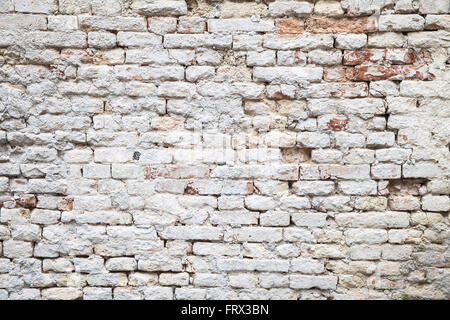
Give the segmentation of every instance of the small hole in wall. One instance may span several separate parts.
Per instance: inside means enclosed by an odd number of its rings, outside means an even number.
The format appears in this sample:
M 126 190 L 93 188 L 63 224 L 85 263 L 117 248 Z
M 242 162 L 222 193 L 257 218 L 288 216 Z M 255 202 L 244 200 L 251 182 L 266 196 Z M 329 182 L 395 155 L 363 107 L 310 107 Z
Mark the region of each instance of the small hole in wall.
M 139 160 L 141 155 L 141 153 L 137 151 L 135 152 L 134 152 L 133 156 L 133 160 Z

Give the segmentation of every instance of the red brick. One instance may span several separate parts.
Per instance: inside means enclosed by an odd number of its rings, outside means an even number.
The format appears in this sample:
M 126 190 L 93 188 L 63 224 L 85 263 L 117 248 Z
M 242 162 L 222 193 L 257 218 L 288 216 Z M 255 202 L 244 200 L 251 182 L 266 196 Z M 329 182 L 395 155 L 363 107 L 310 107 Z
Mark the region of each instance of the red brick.
M 344 67 L 334 67 L 330 68 L 325 68 L 324 71 L 324 81 L 341 82 L 351 80 L 351 73 L 349 78 L 348 76 L 348 68 Z
M 20 207 L 29 208 L 35 208 L 36 206 L 36 199 L 34 195 L 30 194 L 22 194 L 19 199 L 16 200 L 16 205 Z
M 61 198 L 60 202 L 58 206 L 58 209 L 62 211 L 72 211 L 73 207 L 73 200 L 69 198 Z
M 410 80 L 414 79 L 419 80 L 423 80 L 427 79 L 428 75 L 428 70 L 427 66 L 421 65 L 400 66 L 398 65 L 391 66 L 369 65 L 364 65 L 360 66 L 356 66 L 354 70 L 353 80 L 358 81 L 363 81 L 392 80 Z
M 178 32 L 181 33 L 202 33 L 206 31 L 206 22 L 204 19 L 196 17 L 181 17 L 178 22 Z
M 151 125 L 152 129 L 165 131 L 178 129 L 183 127 L 184 119 L 185 118 L 167 117 L 161 117 L 153 119 Z
M 340 131 L 345 130 L 347 125 L 349 121 L 349 119 L 345 119 L 333 118 L 327 123 L 327 127 L 332 130 L 336 131 Z
M 357 65 L 370 63 L 371 64 L 381 64 L 385 62 L 386 56 L 386 49 L 365 49 L 367 50 L 349 51 L 345 50 L 344 55 L 344 59 L 343 61 L 344 65 Z
M 415 181 L 401 180 L 397 180 L 395 181 L 391 181 L 388 186 L 388 191 L 390 194 L 401 195 L 419 195 L 420 182 Z
M 304 21 L 293 18 L 289 18 L 285 19 L 280 19 L 276 21 L 276 29 L 278 33 L 293 34 L 299 34 L 304 32 Z
M 363 33 L 374 32 L 378 31 L 377 22 L 376 17 L 353 18 L 340 18 L 318 17 L 306 19 L 306 31 L 310 32 L 319 33 L 335 33 L 340 32 L 359 33 Z

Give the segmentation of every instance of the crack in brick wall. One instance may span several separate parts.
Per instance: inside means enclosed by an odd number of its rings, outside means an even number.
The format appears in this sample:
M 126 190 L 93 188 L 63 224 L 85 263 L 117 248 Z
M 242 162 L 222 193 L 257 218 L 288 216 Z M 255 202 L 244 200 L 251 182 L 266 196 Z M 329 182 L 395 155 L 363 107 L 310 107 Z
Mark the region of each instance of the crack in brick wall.
M 236 1 L 224 0 L 1 0 L 0 9 L 0 299 L 448 299 L 450 295 L 450 179 L 450 72 L 450 29 L 449 0 Z

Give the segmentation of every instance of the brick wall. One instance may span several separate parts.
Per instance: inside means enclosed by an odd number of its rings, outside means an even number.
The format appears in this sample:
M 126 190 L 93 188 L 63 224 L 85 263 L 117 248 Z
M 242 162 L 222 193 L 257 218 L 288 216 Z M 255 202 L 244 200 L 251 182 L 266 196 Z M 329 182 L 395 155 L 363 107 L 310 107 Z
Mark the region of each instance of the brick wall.
M 235 1 L 199 0 L 0 0 L 0 299 L 406 299 L 411 298 L 446 299 L 450 297 L 449 147 L 450 137 L 450 29 L 449 0 Z

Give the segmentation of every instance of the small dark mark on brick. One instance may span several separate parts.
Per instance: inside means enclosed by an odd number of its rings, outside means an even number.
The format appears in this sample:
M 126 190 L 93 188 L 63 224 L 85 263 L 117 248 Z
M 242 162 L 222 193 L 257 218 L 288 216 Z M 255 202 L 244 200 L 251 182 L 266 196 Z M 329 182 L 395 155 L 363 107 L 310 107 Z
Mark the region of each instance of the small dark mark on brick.
M 135 153 L 134 151 L 133 158 L 135 160 L 139 160 L 141 155 L 141 153 L 136 151 Z

